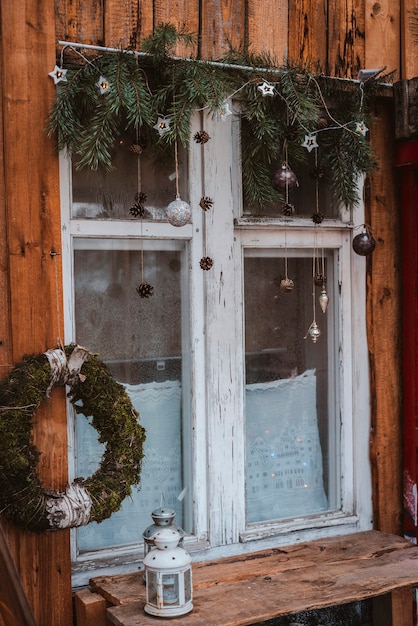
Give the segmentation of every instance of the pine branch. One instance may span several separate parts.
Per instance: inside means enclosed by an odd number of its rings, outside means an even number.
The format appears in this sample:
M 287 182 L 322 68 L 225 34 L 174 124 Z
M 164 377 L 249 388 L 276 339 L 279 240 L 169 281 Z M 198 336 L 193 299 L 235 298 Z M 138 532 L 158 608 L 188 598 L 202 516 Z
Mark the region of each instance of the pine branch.
M 66 82 L 61 82 L 45 128 L 49 135 L 57 134 L 59 149 L 66 147 L 79 158 L 77 167 L 111 167 L 113 146 L 122 126 L 146 137 L 158 156 L 172 154 L 172 144 L 178 140 L 186 148 L 190 140 L 190 120 L 194 111 L 206 109 L 214 114 L 227 99 L 234 97 L 240 103 L 243 182 L 247 200 L 254 206 L 262 206 L 279 198 L 270 181 L 272 166 L 287 160 L 295 168 L 308 160 L 308 153 L 301 145 L 307 133 L 317 134 L 319 146 L 318 157 L 335 199 L 351 206 L 357 202 L 356 189 L 358 175 L 374 168 L 376 163 L 367 139 L 355 132 L 356 120 L 367 123 L 369 104 L 376 92 L 375 81 L 371 80 L 360 89 L 352 84 L 314 75 L 306 68 L 287 64 L 280 66 L 267 54 L 256 55 L 247 50 L 229 50 L 217 66 L 207 62 L 177 59 L 170 56 L 177 44 L 191 45 L 194 36 L 177 30 L 172 24 L 161 24 L 144 43 L 142 49 L 151 55 L 138 56 L 124 52 L 101 54 L 75 69 L 68 69 Z M 161 136 L 153 129 L 159 115 L 170 116 L 170 130 Z M 259 87 L 266 79 L 274 85 L 273 96 L 260 94 Z M 101 75 L 109 82 L 109 89 L 101 95 L 97 81 Z M 325 119 L 325 125 L 319 125 L 320 118 Z
M 195 37 L 190 32 L 177 30 L 175 26 L 169 23 L 160 23 L 150 36 L 142 41 L 141 50 L 150 54 L 154 57 L 158 64 L 161 60 L 170 56 L 176 44 L 183 44 L 187 46 L 192 46 L 195 42 Z
M 271 173 L 268 164 L 271 160 L 267 158 L 266 150 L 266 146 L 262 141 L 258 141 L 254 134 L 252 125 L 247 121 L 243 119 L 241 128 L 242 144 L 242 175 L 244 195 L 249 205 L 259 210 L 260 208 L 277 200 L 279 196 L 272 186 L 271 177 Z
M 92 95 L 89 85 L 91 76 L 91 69 L 84 65 L 82 68 L 67 72 L 67 82 L 60 83 L 57 90 L 56 98 L 47 120 L 46 131 L 50 137 L 55 134 L 57 135 L 58 147 L 60 150 L 67 147 L 71 151 L 77 140 L 77 138 L 82 131 L 84 118 L 94 107 L 95 103 L 95 99 Z
M 77 169 L 81 169 L 86 166 L 93 170 L 97 170 L 100 166 L 104 166 L 107 170 L 111 169 L 112 157 L 111 153 L 120 128 L 121 118 L 119 114 L 119 110 L 114 104 L 102 101 L 97 107 L 91 119 L 89 128 L 83 130 L 75 150 L 76 155 L 80 157 L 77 161 L 76 165 Z

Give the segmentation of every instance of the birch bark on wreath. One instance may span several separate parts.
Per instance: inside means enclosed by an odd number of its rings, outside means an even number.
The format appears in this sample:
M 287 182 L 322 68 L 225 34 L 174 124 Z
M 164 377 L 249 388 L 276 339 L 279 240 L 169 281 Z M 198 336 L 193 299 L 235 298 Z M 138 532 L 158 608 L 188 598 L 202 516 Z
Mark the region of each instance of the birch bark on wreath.
M 138 421 L 139 416 L 133 406 L 123 386 L 113 379 L 106 365 L 86 349 L 79 346 L 70 345 L 62 349 L 49 350 L 43 354 L 27 356 L 12 369 L 8 377 L 0 382 L 0 510 L 15 524 L 31 530 L 55 530 L 85 525 L 92 521 L 101 522 L 119 509 L 126 496 L 130 495 L 132 487 L 140 483 L 145 431 Z M 98 470 L 90 477 L 77 479 L 62 492 L 49 489 L 40 482 L 36 469 L 41 452 L 32 444 L 32 422 L 35 412 L 43 401 L 48 399 L 53 386 L 67 385 L 69 389 L 68 396 L 77 413 L 81 413 L 91 420 L 91 424 L 98 431 L 98 440 L 106 446 Z

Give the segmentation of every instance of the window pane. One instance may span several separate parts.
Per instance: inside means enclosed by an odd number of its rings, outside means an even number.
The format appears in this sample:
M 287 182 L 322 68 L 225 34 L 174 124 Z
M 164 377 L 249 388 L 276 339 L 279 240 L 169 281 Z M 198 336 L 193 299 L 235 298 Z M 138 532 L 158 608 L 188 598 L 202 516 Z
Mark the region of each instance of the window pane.
M 136 145 L 136 141 L 132 136 L 124 135 L 119 140 L 115 148 L 112 163 L 113 170 L 109 173 L 102 168 L 96 171 L 86 168 L 79 170 L 74 164 L 72 177 L 73 189 L 72 218 L 131 219 L 139 219 L 130 214 L 130 207 L 136 203 L 136 192 L 140 191 L 145 194 L 144 207 L 146 211 L 145 218 L 150 219 L 161 220 L 165 219 L 165 208 L 176 196 L 175 167 L 174 158 L 167 157 L 158 159 L 158 164 L 156 168 L 156 157 L 151 148 L 145 145 L 140 156 L 132 151 L 132 146 Z M 179 175 L 180 189 L 180 194 L 186 201 L 187 191 L 180 186 L 187 181 L 183 174 L 186 157 L 184 151 L 180 151 Z
M 184 292 L 182 269 L 184 265 L 184 244 L 173 242 L 152 242 L 104 240 L 76 240 L 74 272 L 75 276 L 75 309 L 76 339 L 79 344 L 87 346 L 109 365 L 112 375 L 125 386 L 146 430 L 147 436 L 145 446 L 140 491 L 133 490 L 132 497 L 125 500 L 121 510 L 99 525 L 91 524 L 79 531 L 79 550 L 85 550 L 142 542 L 142 533 L 152 522 L 150 512 L 163 504 L 176 511 L 176 524 L 183 526 L 183 506 L 178 498 L 184 487 L 182 448 L 182 316 Z M 104 449 L 97 441 L 97 434 L 83 416 L 77 416 L 77 476 L 88 476 L 94 472 Z M 153 295 L 142 299 L 135 289 L 143 281 L 154 287 Z
M 313 257 L 307 251 L 286 259 L 274 256 L 274 252 L 247 250 L 245 261 L 245 322 L 246 390 L 247 522 L 250 523 L 301 516 L 337 507 L 337 446 L 335 408 L 335 326 L 332 256 L 325 253 L 321 261 L 330 303 L 324 315 L 317 301 L 323 284 L 316 285 L 313 279 Z M 285 291 L 280 288 L 280 283 L 285 274 L 285 263 L 288 277 L 294 281 L 293 290 Z M 321 334 L 315 344 L 308 332 L 314 319 L 314 314 Z

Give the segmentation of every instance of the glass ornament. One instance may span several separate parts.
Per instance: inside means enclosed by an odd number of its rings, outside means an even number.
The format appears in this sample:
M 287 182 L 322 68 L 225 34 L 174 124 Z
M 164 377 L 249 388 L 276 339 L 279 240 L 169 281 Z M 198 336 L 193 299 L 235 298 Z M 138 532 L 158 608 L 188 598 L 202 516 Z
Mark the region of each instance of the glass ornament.
M 272 183 L 275 190 L 292 189 L 298 187 L 299 183 L 296 175 L 290 167 L 285 163 L 283 163 L 280 169 L 274 174 Z
M 375 240 L 371 233 L 370 229 L 365 225 L 364 226 L 361 233 L 354 237 L 352 244 L 353 249 L 355 253 L 362 256 L 366 256 L 374 251 L 376 244 Z
M 317 340 L 321 334 L 321 332 L 316 322 L 317 321 L 313 321 L 311 325 L 309 330 L 309 334 L 312 339 L 312 342 L 316 344 Z

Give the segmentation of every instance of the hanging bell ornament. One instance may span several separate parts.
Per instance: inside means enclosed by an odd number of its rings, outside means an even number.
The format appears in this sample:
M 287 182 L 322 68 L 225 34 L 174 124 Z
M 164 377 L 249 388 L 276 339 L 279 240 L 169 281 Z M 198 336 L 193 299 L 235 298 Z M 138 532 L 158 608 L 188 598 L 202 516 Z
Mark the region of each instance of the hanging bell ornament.
M 190 205 L 184 201 L 178 196 L 178 197 L 167 206 L 166 211 L 166 215 L 168 222 L 172 225 L 177 227 L 181 227 L 189 223 L 190 223 L 192 213 Z
M 327 309 L 329 301 L 329 298 L 326 291 L 325 286 L 323 286 L 321 290 L 321 293 L 319 297 L 319 301 L 322 312 L 325 313 Z
M 309 335 L 311 336 L 313 344 L 314 343 L 316 343 L 318 338 L 321 334 L 321 332 L 316 322 L 317 321 L 313 321 L 309 330 Z
M 291 189 L 295 188 L 299 186 L 298 180 L 296 175 L 290 167 L 285 163 L 283 163 L 280 169 L 274 174 L 272 183 L 275 190 Z
M 354 237 L 352 244 L 353 249 L 357 254 L 362 256 L 366 256 L 374 251 L 376 245 L 376 241 L 372 235 L 370 228 L 366 225 L 364 225 L 361 233 Z

